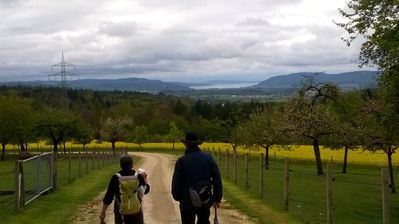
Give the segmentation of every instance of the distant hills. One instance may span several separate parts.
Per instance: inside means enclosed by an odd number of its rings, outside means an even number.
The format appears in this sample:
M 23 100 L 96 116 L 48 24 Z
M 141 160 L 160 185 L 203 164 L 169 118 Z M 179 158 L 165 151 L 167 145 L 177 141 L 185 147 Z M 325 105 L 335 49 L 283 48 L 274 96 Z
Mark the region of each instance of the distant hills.
M 259 88 L 290 89 L 295 87 L 299 85 L 307 77 L 313 76 L 316 83 L 333 83 L 337 85 L 342 89 L 346 90 L 351 89 L 355 89 L 372 88 L 377 86 L 377 80 L 380 74 L 376 71 L 353 71 L 355 72 L 350 72 L 334 74 L 302 72 L 303 73 L 294 73 L 286 75 L 275 76 L 263 81 L 256 85 L 249 87 L 252 88 Z
M 180 85 L 173 83 L 165 82 L 158 80 L 153 80 L 142 78 L 124 78 L 122 79 L 84 79 L 78 80 L 68 81 L 68 86 L 72 88 L 86 89 L 101 90 L 114 90 L 127 91 L 150 92 L 158 92 L 172 90 L 176 91 L 189 90 L 190 88 L 186 86 Z M 59 85 L 59 82 L 51 81 L 33 81 L 29 82 L 7 82 L 2 84 L 7 85 L 13 85 L 11 86 L 19 85 L 42 86 L 55 86 Z
M 313 76 L 316 82 L 327 83 L 327 82 L 337 84 L 342 90 L 369 88 L 377 87 L 377 79 L 380 74 L 376 71 L 356 71 L 354 72 L 350 72 L 335 74 L 317 73 L 306 72 L 275 76 L 270 78 L 255 85 L 244 88 L 229 88 L 232 89 L 239 89 L 240 92 L 251 91 L 248 89 L 257 89 L 269 92 L 279 91 L 283 89 L 292 89 L 299 85 L 306 77 Z M 249 83 L 244 81 L 214 80 L 201 83 L 190 83 L 168 82 L 157 80 L 153 80 L 142 78 L 124 78 L 122 79 L 86 79 L 69 81 L 68 83 L 69 87 L 74 88 L 101 90 L 115 90 L 128 91 L 151 92 L 189 91 L 194 90 L 189 87 L 202 86 L 207 86 L 230 83 Z M 59 85 L 59 82 L 51 81 L 31 81 L 27 82 L 4 82 L 0 84 L 14 86 L 18 85 L 41 86 L 54 86 Z

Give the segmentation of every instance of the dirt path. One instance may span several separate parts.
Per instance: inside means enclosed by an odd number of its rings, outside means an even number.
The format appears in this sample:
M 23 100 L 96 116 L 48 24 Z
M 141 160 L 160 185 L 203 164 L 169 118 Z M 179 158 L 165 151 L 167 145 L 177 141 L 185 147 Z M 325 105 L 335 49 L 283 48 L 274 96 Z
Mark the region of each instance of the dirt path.
M 174 201 L 171 195 L 171 181 L 173 173 L 174 164 L 176 160 L 176 157 L 171 155 L 155 153 L 134 153 L 132 154 L 142 157 L 140 164 L 134 165 L 136 169 L 140 167 L 146 170 L 148 177 L 148 181 L 151 186 L 151 192 L 145 196 L 143 204 L 144 218 L 146 224 L 157 224 L 180 223 L 180 215 L 178 202 Z M 101 195 L 92 202 L 81 207 L 77 216 L 73 219 L 73 223 L 86 224 L 96 223 L 97 222 L 92 220 L 99 220 L 98 216 L 101 210 L 102 203 L 101 200 L 104 194 L 103 192 Z M 223 202 L 220 209 L 218 211 L 219 223 L 232 224 L 254 224 L 255 222 L 244 215 L 235 210 L 231 209 L 231 206 L 224 202 Z M 107 211 L 106 222 L 107 224 L 114 223 L 113 218 L 113 206 L 110 206 Z M 210 218 L 213 220 L 213 210 Z

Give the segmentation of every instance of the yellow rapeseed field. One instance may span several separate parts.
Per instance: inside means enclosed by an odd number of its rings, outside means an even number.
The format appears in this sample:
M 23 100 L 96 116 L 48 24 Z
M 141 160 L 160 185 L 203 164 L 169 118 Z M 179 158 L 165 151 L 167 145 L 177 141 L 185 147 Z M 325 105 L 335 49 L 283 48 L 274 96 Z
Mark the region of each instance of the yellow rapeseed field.
M 293 159 L 297 159 L 314 160 L 313 146 L 303 145 L 301 146 L 294 146 L 287 150 L 276 147 L 271 148 L 269 155 L 270 157 L 281 158 L 287 157 Z M 387 155 L 381 151 L 374 153 L 359 149 L 354 151 L 349 151 L 348 156 L 348 163 L 368 164 L 387 165 Z M 321 147 L 321 156 L 323 160 L 333 160 L 331 161 L 342 163 L 344 155 L 344 150 L 333 150 Z M 224 153 L 228 150 L 232 152 L 233 150 L 230 144 L 226 143 L 209 143 L 205 142 L 200 147 L 208 150 L 217 152 L 219 150 Z M 172 150 L 172 143 L 145 143 L 141 145 L 145 149 Z M 93 141 L 85 147 L 89 150 L 111 148 L 111 143 L 107 142 Z M 38 143 L 30 143 L 28 146 L 30 150 L 43 149 L 51 150 L 53 146 L 43 141 Z M 253 155 L 257 155 L 260 153 L 265 153 L 264 149 L 252 148 L 250 149 L 239 147 L 237 152 L 240 154 L 249 153 Z M 137 149 L 139 148 L 138 144 L 122 142 L 116 142 L 116 149 Z M 81 148 L 82 144 L 75 144 L 71 142 L 66 142 L 66 148 Z M 399 152 L 394 154 L 393 155 L 393 163 L 395 166 L 399 166 Z M 184 150 L 184 145 L 181 142 L 175 143 L 175 150 Z M 8 145 L 7 149 L 15 150 L 19 147 L 12 145 Z M 62 150 L 61 145 L 58 150 Z
M 279 147 L 272 147 L 269 152 L 269 157 L 283 158 L 287 157 L 293 159 L 297 159 L 314 160 L 315 156 L 314 155 L 313 146 L 307 145 L 302 145 L 300 146 L 292 146 L 289 150 L 282 149 Z M 359 149 L 354 151 L 349 149 L 348 156 L 348 163 L 364 164 L 387 165 L 387 156 L 384 152 L 380 151 L 373 153 L 369 151 Z M 335 162 L 342 163 L 344 158 L 344 150 L 334 150 L 327 148 L 321 147 L 321 156 L 322 160 L 327 160 Z M 233 148 L 229 145 L 224 143 L 207 143 L 209 144 L 204 144 L 205 148 L 209 148 L 212 152 L 212 148 L 216 151 L 220 147 L 221 152 L 225 152 L 227 148 L 231 153 Z M 255 155 L 261 153 L 265 154 L 265 150 L 260 148 L 254 148 L 248 149 L 240 147 L 238 149 L 238 153 L 249 153 Z M 399 150 L 398 153 L 393 154 L 393 165 L 398 166 L 399 164 Z

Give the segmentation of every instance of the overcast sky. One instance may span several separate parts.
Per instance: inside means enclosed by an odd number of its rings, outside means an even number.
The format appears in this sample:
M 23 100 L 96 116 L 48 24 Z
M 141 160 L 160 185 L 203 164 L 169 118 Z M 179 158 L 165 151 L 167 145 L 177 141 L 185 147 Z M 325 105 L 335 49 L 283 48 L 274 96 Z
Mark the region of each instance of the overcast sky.
M 137 77 L 175 81 L 196 80 L 200 77 L 219 78 L 223 76 L 236 79 L 259 80 L 275 75 L 306 71 L 315 72 L 322 71 L 332 73 L 357 70 L 359 45 L 347 47 L 341 38 L 347 34 L 332 21 L 343 21 L 337 8 L 344 8 L 346 0 L 107 0 L 70 0 L 66 1 L 44 0 L 0 0 L 0 81 L 19 80 L 46 80 L 51 72 L 51 65 L 61 61 L 61 52 L 64 51 L 65 60 L 76 65 L 76 72 L 83 78 L 104 78 Z

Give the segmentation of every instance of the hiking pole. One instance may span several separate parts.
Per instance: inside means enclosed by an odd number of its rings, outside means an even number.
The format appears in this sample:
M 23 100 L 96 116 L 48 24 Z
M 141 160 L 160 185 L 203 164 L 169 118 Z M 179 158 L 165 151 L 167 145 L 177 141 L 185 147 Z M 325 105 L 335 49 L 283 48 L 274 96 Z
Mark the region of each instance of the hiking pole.
M 214 205 L 214 212 L 215 210 L 214 219 L 214 224 L 219 224 L 217 214 L 217 207 L 218 206 Z

